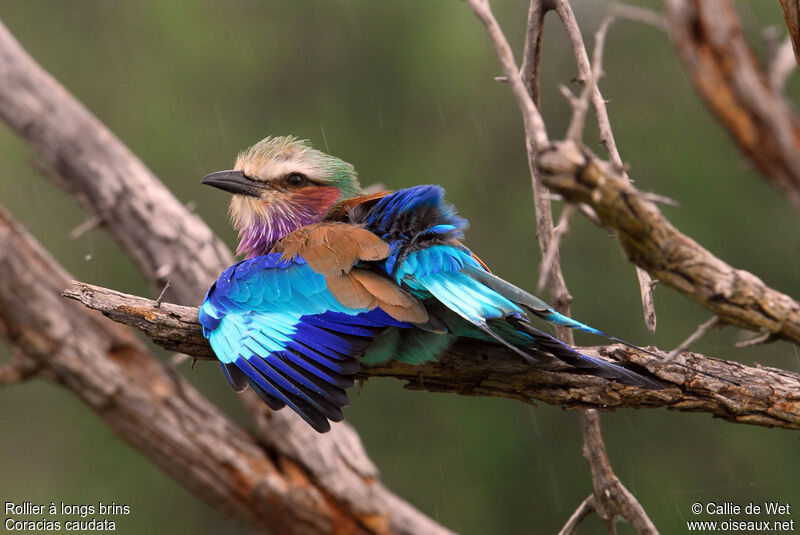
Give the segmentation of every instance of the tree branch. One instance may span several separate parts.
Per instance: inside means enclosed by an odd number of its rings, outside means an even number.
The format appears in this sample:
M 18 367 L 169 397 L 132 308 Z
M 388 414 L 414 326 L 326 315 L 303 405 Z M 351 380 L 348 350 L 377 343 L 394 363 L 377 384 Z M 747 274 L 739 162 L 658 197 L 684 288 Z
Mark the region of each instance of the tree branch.
M 157 294 L 169 278 L 172 282 L 166 299 L 186 303 L 198 302 L 212 280 L 233 261 L 233 257 L 202 220 L 178 201 L 126 147 L 28 55 L 5 28 L 0 26 L 0 117 L 36 150 L 53 170 L 47 175 L 85 206 L 112 235 L 127 254 L 131 256 Z M 447 532 L 443 528 L 385 489 L 376 478 L 376 471 L 360 444 L 358 436 L 350 426 L 341 425 L 325 436 L 311 434 L 291 411 L 271 412 L 253 399 L 255 395 L 249 392 L 242 398 L 255 417 L 259 442 L 279 454 L 282 464 L 314 481 L 307 491 L 354 511 L 366 511 L 364 522 L 375 532 Z M 307 504 L 277 503 L 274 508 L 299 508 L 295 525 L 287 529 L 313 531 L 306 523 L 314 522 L 303 508 L 315 502 L 309 500 Z M 157 373 L 144 359 L 130 359 L 131 373 Z M 225 465 L 249 466 L 250 460 L 231 451 Z M 259 500 L 258 508 L 274 507 L 261 494 L 235 498 L 244 501 Z M 79 330 L 70 330 L 64 333 L 54 333 L 54 344 L 66 343 L 61 339 Z M 244 520 L 251 520 L 244 509 L 235 508 L 231 513 Z M 0 311 L 13 321 L 12 309 Z M 159 412 L 150 405 L 146 405 L 153 415 Z M 300 492 L 295 498 L 303 501 L 306 495 Z M 179 474 L 167 467 L 169 473 L 179 478 Z M 50 318 L 48 308 L 41 313 Z M 72 389 L 79 395 L 79 384 Z
M 587 204 L 592 207 L 605 226 L 615 231 L 630 261 L 646 270 L 655 278 L 669 285 L 711 311 L 726 323 L 752 330 L 766 329 L 777 337 L 800 344 L 800 302 L 767 286 L 753 274 L 743 270 L 736 269 L 717 258 L 692 239 L 682 234 L 664 217 L 655 204 L 647 200 L 616 171 L 613 165 L 600 160 L 586 149 L 569 142 L 560 142 L 552 145 L 552 149 L 540 155 L 537 163 L 546 185 L 571 202 Z
M 463 340 L 435 362 L 420 366 L 394 362 L 362 370 L 362 377 L 393 377 L 407 381 L 407 388 L 459 394 L 510 398 L 533 404 L 538 400 L 568 408 L 649 408 L 662 407 L 691 412 L 706 412 L 729 421 L 790 429 L 800 429 L 800 374 L 771 368 L 753 368 L 735 362 L 711 358 L 695 353 L 683 353 L 668 365 L 656 356 L 615 345 L 579 349 L 590 355 L 627 362 L 647 370 L 662 381 L 667 388 L 660 390 L 645 390 L 575 373 L 574 369 L 558 365 L 548 368 L 532 368 L 503 346 Z M 137 327 L 159 344 L 170 350 L 182 350 L 195 357 L 208 357 L 212 355 L 197 318 L 197 309 L 164 303 L 158 308 L 152 300 L 74 281 L 64 293 L 116 321 Z
M 22 353 L 95 411 L 106 424 L 171 476 L 218 510 L 247 522 L 261 530 L 279 533 L 450 533 L 391 494 L 376 479 L 377 473 L 373 465 L 361 461 L 366 457 L 357 439 L 347 447 L 333 448 L 336 443 L 356 436 L 347 425 L 337 425 L 325 442 L 310 440 L 303 454 L 324 455 L 328 471 L 337 474 L 345 488 L 324 485 L 313 471 L 302 465 L 302 455 L 289 455 L 262 442 L 227 418 L 182 378 L 154 359 L 130 330 L 59 296 L 68 281 L 68 274 L 4 210 L 0 210 L 0 268 L 4 275 L 0 280 L 0 333 Z
M 656 528 L 634 496 L 624 487 L 611 468 L 603 441 L 597 411 L 590 409 L 581 412 L 581 421 L 584 431 L 584 440 L 583 453 L 591 468 L 594 493 L 593 508 L 609 527 L 611 533 L 616 515 L 620 515 L 628 521 L 637 533 L 644 535 L 658 535 Z
M 601 62 L 604 38 L 604 34 L 613 19 L 605 19 L 597 33 L 595 43 L 594 66 L 590 64 L 588 55 L 580 29 L 573 11 L 567 0 L 557 0 L 557 10 L 572 46 L 578 70 L 578 78 L 586 85 L 585 89 L 589 92 L 594 109 L 600 134 L 600 140 L 609 155 L 611 161 L 617 168 L 624 179 L 628 180 L 627 174 L 616 143 L 607 109 L 606 102 L 600 91 L 599 85 L 599 79 L 602 73 Z M 641 296 L 645 323 L 650 333 L 655 332 L 657 319 L 654 303 L 653 288 L 649 275 L 636 265 L 635 268 Z M 573 118 L 578 114 L 573 110 Z
M 92 216 L 88 221 L 96 221 L 105 227 L 142 272 L 156 293 L 162 289 L 167 279 L 173 281 L 167 299 L 184 303 L 195 303 L 218 274 L 233 262 L 233 256 L 197 214 L 191 213 L 118 138 L 30 57 L 1 22 L 0 24 L 0 118 L 37 151 L 52 171 L 46 175 L 81 203 Z
M 594 55 L 594 66 L 589 65 L 581 34 L 570 5 L 566 0 L 556 0 L 548 6 L 555 8 L 559 14 L 572 43 L 580 73 L 584 76 L 585 87 L 580 99 L 570 99 L 574 112 L 566 135 L 578 143 L 583 135 L 589 99 L 593 101 L 602 138 L 612 156 L 621 162 L 610 126 L 604 101 L 597 84 L 602 72 L 602 61 L 605 35 L 612 19 L 606 17 L 597 33 Z M 531 132 L 527 129 L 528 162 L 532 177 L 540 247 L 542 253 L 541 280 L 548 279 L 550 294 L 554 298 L 556 309 L 563 314 L 569 315 L 571 299 L 560 265 L 559 244 L 560 234 L 556 234 L 553 227 L 550 201 L 536 164 L 537 156 L 543 148 L 532 143 Z M 523 81 L 529 89 L 531 100 L 538 106 L 538 77 L 545 8 L 541 0 L 531 0 L 526 36 Z M 646 322 L 652 333 L 655 328 L 655 313 L 649 277 L 637 268 L 645 314 Z M 619 498 L 620 502 L 630 499 L 638 508 L 625 510 L 643 516 L 634 525 L 651 523 L 643 509 L 617 479 L 619 488 L 604 490 L 624 491 L 625 495 Z M 597 428 L 599 437 L 600 422 L 598 413 L 585 411 L 580 415 L 586 437 L 588 421 Z M 572 211 L 568 205 L 563 211 L 559 227 L 562 235 L 565 231 Z M 594 453 L 605 459 L 608 470 L 612 473 L 601 438 L 598 439 L 599 449 Z M 574 520 L 575 527 L 585 515 L 580 507 L 567 523 L 566 530 Z M 558 333 L 567 343 L 575 345 L 572 332 L 562 328 Z M 604 498 L 597 495 L 599 481 L 594 481 L 595 492 L 592 506 Z M 617 512 L 609 507 L 597 512 L 612 515 Z M 588 498 L 582 505 L 589 505 Z
M 584 499 L 578 507 L 573 513 L 559 532 L 558 535 L 574 535 L 577 531 L 579 525 L 591 512 L 595 511 L 594 494 L 592 493 Z
M 710 1 L 698 0 L 666 0 L 668 30 L 675 47 L 699 94 L 712 112 L 724 125 L 747 158 L 784 194 L 795 209 L 800 212 L 800 121 L 793 108 L 781 92 L 775 91 L 744 38 L 739 20 L 733 5 L 727 0 Z M 798 9 L 795 1 L 794 12 Z
M 784 18 L 791 38 L 792 46 L 794 50 L 796 65 L 800 70 L 800 2 L 797 0 L 780 0 L 781 6 L 784 14 Z

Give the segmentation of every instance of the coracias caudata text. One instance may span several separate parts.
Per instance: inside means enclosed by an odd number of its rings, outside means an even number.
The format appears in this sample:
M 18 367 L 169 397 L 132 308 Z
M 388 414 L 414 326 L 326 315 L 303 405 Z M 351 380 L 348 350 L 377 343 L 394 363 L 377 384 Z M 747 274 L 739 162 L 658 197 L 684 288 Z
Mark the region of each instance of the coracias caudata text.
M 362 365 L 372 365 L 392 359 L 417 364 L 433 361 L 461 336 L 505 345 L 533 365 L 554 357 L 591 375 L 642 388 L 660 388 L 658 383 L 628 369 L 579 352 L 533 326 L 528 319 L 531 314 L 549 323 L 619 340 L 556 312 L 548 304 L 493 274 L 461 241 L 467 223 L 445 199 L 441 186 L 428 185 L 364 195 L 353 166 L 290 136 L 265 139 L 239 155 L 233 170 L 211 173 L 202 182 L 233 194 L 229 212 L 241 239 L 237 251 L 246 258 L 225 270 L 209 290 L 200 309 L 200 322 L 229 382 L 238 392 L 250 385 L 272 410 L 289 406 L 320 433 L 330 429 L 330 422 L 343 420 L 342 408 L 349 402 L 345 391 Z

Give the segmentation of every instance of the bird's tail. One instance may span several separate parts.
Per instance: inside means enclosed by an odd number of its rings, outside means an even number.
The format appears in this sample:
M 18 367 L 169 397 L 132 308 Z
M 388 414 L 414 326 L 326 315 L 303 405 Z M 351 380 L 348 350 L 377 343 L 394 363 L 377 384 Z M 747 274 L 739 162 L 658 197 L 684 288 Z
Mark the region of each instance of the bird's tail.
M 656 381 L 620 366 L 610 363 L 598 358 L 582 354 L 571 347 L 546 333 L 535 328 L 522 316 L 510 316 L 505 319 L 516 329 L 530 339 L 530 348 L 535 352 L 544 352 L 564 362 L 589 374 L 612 380 L 623 384 L 630 385 L 652 390 L 664 389 L 662 385 Z
M 491 273 L 472 266 L 465 266 L 464 271 L 472 278 L 482 283 L 513 302 L 523 307 L 541 319 L 556 326 L 565 327 L 600 336 L 634 349 L 658 357 L 662 357 L 657 353 L 620 339 L 557 312 L 542 300 Z

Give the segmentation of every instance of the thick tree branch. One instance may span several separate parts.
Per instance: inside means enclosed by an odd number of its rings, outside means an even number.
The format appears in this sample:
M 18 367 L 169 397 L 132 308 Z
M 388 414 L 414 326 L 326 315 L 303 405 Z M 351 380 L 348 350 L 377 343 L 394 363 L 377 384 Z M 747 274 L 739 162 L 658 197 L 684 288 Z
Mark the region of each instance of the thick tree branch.
M 800 70 L 800 2 L 797 0 L 780 0 L 781 6 L 784 14 L 784 18 L 790 35 L 795 57 L 796 65 Z
M 78 200 L 92 216 L 91 220 L 99 221 L 134 261 L 157 293 L 168 279 L 173 281 L 167 299 L 184 303 L 196 303 L 216 276 L 233 261 L 232 254 L 199 217 L 187 210 L 135 155 L 93 115 L 30 57 L 1 22 L 0 25 L 0 118 L 37 151 L 52 171 L 46 175 Z
M 313 453 L 323 455 L 329 471 L 337 473 L 347 488 L 330 488 L 300 462 L 304 455 L 289 455 L 261 442 L 226 417 L 172 370 L 156 361 L 128 329 L 60 296 L 69 276 L 5 211 L 0 210 L 0 305 L 0 333 L 57 382 L 73 392 L 121 436 L 179 482 L 219 510 L 272 533 L 450 533 L 392 495 L 376 480 L 377 472 L 371 464 L 360 462 L 366 458 L 358 441 L 335 450 L 333 446 L 354 436 L 345 425 L 338 425 Z M 311 440 L 303 454 L 308 456 L 316 441 Z
M 643 198 L 640 192 L 624 180 L 611 164 L 601 161 L 586 149 L 570 142 L 554 143 L 550 150 L 540 155 L 537 164 L 547 186 L 573 203 L 585 203 L 592 207 L 607 228 L 614 229 L 630 261 L 646 270 L 655 278 L 671 286 L 716 314 L 724 322 L 752 330 L 766 329 L 776 337 L 800 343 L 800 304 L 792 298 L 769 287 L 748 271 L 736 269 L 717 258 L 695 241 L 679 232 L 663 215 L 654 203 Z
M 773 88 L 744 38 L 739 20 L 733 5 L 727 0 L 665 0 L 669 34 L 698 92 L 715 116 L 722 122 L 747 158 L 784 194 L 795 209 L 800 211 L 800 119 L 783 94 Z M 791 1 L 794 5 L 793 12 L 797 13 L 797 3 Z M 791 2 L 783 2 L 786 9 Z
M 124 145 L 31 58 L 0 23 L 0 118 L 37 150 L 53 171 L 47 174 L 84 205 L 103 225 L 134 260 L 157 294 L 167 279 L 172 282 L 166 299 L 186 303 L 197 303 L 213 279 L 233 261 L 233 257 L 202 220 L 180 203 Z M 386 491 L 376 479 L 376 471 L 360 444 L 358 436 L 350 426 L 337 426 L 335 431 L 324 436 L 309 433 L 291 411 L 270 412 L 249 393 L 243 399 L 254 414 L 260 442 L 283 455 L 287 464 L 315 481 L 310 490 L 356 511 L 366 511 L 377 531 L 409 532 L 445 531 L 399 498 Z M 306 520 L 298 519 L 294 529 L 303 530 Z M 240 464 L 248 461 L 232 457 L 232 463 Z M 381 496 L 378 504 L 372 496 L 375 491 Z M 142 363 L 141 374 L 148 372 L 149 367 Z M 282 504 L 288 507 L 305 507 L 301 505 Z M 346 453 L 347 463 L 339 462 Z M 258 507 L 271 506 L 263 501 Z M 142 361 L 133 359 L 134 367 Z M 295 497 L 302 501 L 303 493 Z
M 537 400 L 570 408 L 647 408 L 662 407 L 691 412 L 706 412 L 729 421 L 800 430 L 800 374 L 769 368 L 753 368 L 735 362 L 711 358 L 695 353 L 683 353 L 667 365 L 658 357 L 616 345 L 580 349 L 588 354 L 629 362 L 647 370 L 662 381 L 666 388 L 662 390 L 646 390 L 621 385 L 597 378 L 578 374 L 564 366 L 555 365 L 548 369 L 533 368 L 504 347 L 485 343 L 466 341 L 456 345 L 436 362 L 421 366 L 393 362 L 363 370 L 363 377 L 393 377 L 407 381 L 407 388 L 460 394 L 510 398 L 533 404 Z M 88 284 L 73 282 L 65 295 L 101 312 L 116 321 L 137 327 L 159 344 L 170 350 L 184 350 L 191 356 L 208 357 L 212 354 L 204 339 L 195 308 L 164 303 L 156 308 L 155 301 Z

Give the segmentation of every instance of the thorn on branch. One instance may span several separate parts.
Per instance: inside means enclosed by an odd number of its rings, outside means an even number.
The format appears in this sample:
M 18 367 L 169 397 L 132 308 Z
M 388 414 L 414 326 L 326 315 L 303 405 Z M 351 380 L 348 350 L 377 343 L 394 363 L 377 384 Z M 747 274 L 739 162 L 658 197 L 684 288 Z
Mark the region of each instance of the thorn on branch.
M 157 298 L 154 305 L 156 308 L 160 308 L 163 301 L 164 296 L 167 290 L 170 286 L 170 282 L 171 281 L 167 280 L 161 292 Z
M 675 200 L 663 195 L 651 192 L 644 192 L 636 190 L 633 194 L 644 200 L 652 202 L 659 204 L 662 204 L 674 207 L 680 207 L 680 203 Z
M 72 241 L 79 238 L 102 223 L 101 217 L 94 215 L 70 231 L 68 236 Z
M 745 340 L 740 341 L 735 343 L 735 347 L 740 348 L 746 348 L 768 343 L 778 340 L 771 331 L 764 329 L 758 336 Z

